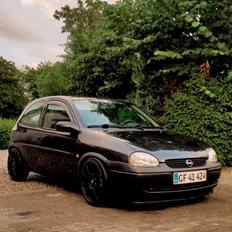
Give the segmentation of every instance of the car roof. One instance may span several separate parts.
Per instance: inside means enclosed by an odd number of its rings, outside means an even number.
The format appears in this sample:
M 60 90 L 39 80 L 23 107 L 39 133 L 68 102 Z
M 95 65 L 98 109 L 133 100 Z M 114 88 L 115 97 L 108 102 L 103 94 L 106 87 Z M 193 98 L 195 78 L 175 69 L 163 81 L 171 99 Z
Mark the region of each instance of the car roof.
M 50 100 L 48 101 L 55 100 L 64 100 L 68 101 L 73 100 L 86 100 L 84 99 L 88 100 L 103 101 L 107 100 L 110 101 L 114 101 L 127 102 L 127 101 L 119 99 L 113 99 L 105 98 L 89 97 L 83 97 L 73 96 L 59 95 L 55 95 L 53 96 L 48 96 L 35 99 L 34 101 L 39 100 Z

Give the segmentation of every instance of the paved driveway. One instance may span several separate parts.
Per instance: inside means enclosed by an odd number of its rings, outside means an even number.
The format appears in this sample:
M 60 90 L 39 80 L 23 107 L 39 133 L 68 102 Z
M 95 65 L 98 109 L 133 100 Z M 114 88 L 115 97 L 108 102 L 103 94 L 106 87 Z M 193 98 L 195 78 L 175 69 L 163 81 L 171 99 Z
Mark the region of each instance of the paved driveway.
M 80 193 L 77 193 L 69 186 L 58 185 L 44 177 L 38 175 L 32 174 L 26 182 L 16 183 L 9 180 L 6 169 L 6 161 L 7 155 L 6 151 L 0 151 L 0 232 L 27 232 L 32 231 L 69 232 L 73 231 L 90 232 L 98 231 L 107 232 L 125 231 L 130 232 L 140 232 L 153 231 L 160 232 L 164 231 L 169 232 L 193 231 L 200 232 L 215 231 L 232 232 L 232 168 L 224 169 L 219 184 L 214 193 L 208 200 L 191 204 L 184 205 L 170 206 L 162 209 L 154 207 L 147 209 L 130 211 L 125 209 L 115 207 L 109 208 L 97 208 L 89 206 L 84 200 Z

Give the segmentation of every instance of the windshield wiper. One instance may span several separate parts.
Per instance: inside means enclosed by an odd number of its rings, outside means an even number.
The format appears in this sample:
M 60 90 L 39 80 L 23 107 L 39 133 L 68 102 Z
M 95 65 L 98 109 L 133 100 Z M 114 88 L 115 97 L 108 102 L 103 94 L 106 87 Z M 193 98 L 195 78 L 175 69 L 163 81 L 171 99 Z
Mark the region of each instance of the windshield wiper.
M 100 125 L 88 125 L 87 128 L 101 128 L 105 129 L 112 128 L 129 129 L 138 129 L 142 130 L 149 129 L 163 129 L 162 127 L 156 126 L 145 126 L 138 124 L 139 125 L 129 126 L 124 126 L 112 124 L 102 124 Z
M 164 129 L 162 127 L 158 126 L 146 126 L 138 124 L 139 125 L 129 126 L 126 128 L 130 128 L 143 129 L 141 130 L 148 129 Z
M 100 125 L 88 125 L 87 128 L 101 128 L 105 129 L 112 128 L 126 128 L 124 127 L 119 125 L 107 124 L 104 124 Z

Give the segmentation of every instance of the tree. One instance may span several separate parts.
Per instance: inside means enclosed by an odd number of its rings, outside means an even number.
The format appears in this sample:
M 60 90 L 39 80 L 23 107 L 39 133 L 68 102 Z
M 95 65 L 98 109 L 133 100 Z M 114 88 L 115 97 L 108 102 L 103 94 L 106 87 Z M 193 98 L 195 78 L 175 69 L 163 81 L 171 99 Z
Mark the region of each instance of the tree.
M 56 62 L 55 64 L 47 63 L 42 63 L 38 66 L 37 70 L 36 83 L 38 90 L 39 95 L 40 97 L 52 95 L 64 95 L 68 94 L 68 91 L 70 87 L 70 82 L 68 76 L 68 71 L 64 63 Z
M 232 6 L 231 1 L 208 1 L 194 0 L 190 1 L 168 0 L 159 0 L 161 1 L 148 0 L 145 2 L 141 0 L 123 0 L 117 4 L 109 7 L 105 14 L 110 28 L 114 29 L 120 43 L 116 47 L 122 47 L 127 53 L 132 69 L 132 80 L 135 86 L 132 95 L 136 98 L 133 100 L 148 106 L 151 109 L 162 108 L 167 98 L 176 91 L 180 90 L 184 87 L 183 82 L 200 74 L 200 66 L 203 70 L 202 77 L 209 74 L 215 77 L 222 73 L 227 74 L 231 63 L 231 15 Z M 207 66 L 207 70 L 203 69 Z
M 224 77 L 221 76 L 220 79 L 215 79 L 208 77 L 205 79 L 193 78 L 185 82 L 185 89 L 184 89 L 173 94 L 171 99 L 169 99 L 165 105 L 165 113 L 162 117 L 163 122 L 167 128 L 182 134 L 185 134 L 197 137 L 202 141 L 214 147 L 221 162 L 225 165 L 232 166 L 232 155 L 231 150 L 232 142 L 231 137 L 232 139 L 232 72 L 228 76 Z
M 25 96 L 23 87 L 20 85 L 19 76 L 20 73 L 12 62 L 6 60 L 2 57 L 0 57 L 0 110 L 0 117 L 7 118 L 9 118 L 17 116 L 20 114 L 23 107 L 26 103 L 26 98 Z
M 37 70 L 37 69 L 27 66 L 25 66 L 21 71 L 21 79 L 25 87 L 27 93 L 29 97 L 29 98 L 34 99 L 39 97 L 38 87 L 36 83 L 36 79 L 38 71 Z
M 46 63 L 40 63 L 36 69 L 28 67 L 24 68 L 23 73 L 23 77 L 27 91 L 33 99 L 38 97 L 42 97 L 52 95 L 69 95 L 70 93 L 70 89 L 71 89 L 73 85 L 69 77 L 70 76 L 71 76 L 69 69 L 69 67 L 63 62 L 57 62 L 53 64 L 49 62 L 44 62 Z
M 64 23 L 63 32 L 68 32 L 69 34 L 68 40 L 66 46 L 66 51 L 65 62 L 69 64 L 73 74 L 72 78 L 74 85 L 71 91 L 72 94 L 79 95 L 97 96 L 119 98 L 125 98 L 131 90 L 131 79 L 130 81 L 131 71 L 127 58 L 123 50 L 115 48 L 114 46 L 117 42 L 117 37 L 114 37 L 114 31 L 105 27 L 106 21 L 103 12 L 106 5 L 108 4 L 100 1 L 94 1 L 88 0 L 84 6 L 81 0 L 76 8 L 71 9 L 67 6 L 63 7 L 60 11 L 56 11 L 55 18 L 59 20 L 63 19 Z
M 228 0 L 223 1 L 181 0 L 161 0 L 157 1 L 151 0 L 122 0 L 113 5 L 98 1 L 88 0 L 85 5 L 80 0 L 78 6 L 72 9 L 67 6 L 56 12 L 55 17 L 64 20 L 63 32 L 69 32 L 69 38 L 66 44 L 66 57 L 73 65 L 74 76 L 76 85 L 81 94 L 90 95 L 128 98 L 147 107 L 148 111 L 156 111 L 162 108 L 166 101 L 174 92 L 182 89 L 185 80 L 201 75 L 203 78 L 209 74 L 215 77 L 222 73 L 227 74 L 231 63 L 231 23 L 232 3 Z

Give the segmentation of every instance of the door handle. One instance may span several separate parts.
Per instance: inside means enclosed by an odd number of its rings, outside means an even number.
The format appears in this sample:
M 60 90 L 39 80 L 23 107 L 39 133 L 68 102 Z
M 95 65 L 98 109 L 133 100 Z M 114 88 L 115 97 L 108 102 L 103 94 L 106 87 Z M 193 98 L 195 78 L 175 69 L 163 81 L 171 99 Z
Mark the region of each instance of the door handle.
M 23 133 L 26 133 L 27 131 L 27 129 L 25 128 L 19 128 L 19 131 Z
M 41 137 L 37 137 L 33 139 L 33 142 L 36 143 L 41 143 L 42 142 L 42 138 Z

